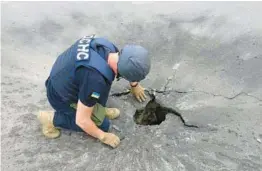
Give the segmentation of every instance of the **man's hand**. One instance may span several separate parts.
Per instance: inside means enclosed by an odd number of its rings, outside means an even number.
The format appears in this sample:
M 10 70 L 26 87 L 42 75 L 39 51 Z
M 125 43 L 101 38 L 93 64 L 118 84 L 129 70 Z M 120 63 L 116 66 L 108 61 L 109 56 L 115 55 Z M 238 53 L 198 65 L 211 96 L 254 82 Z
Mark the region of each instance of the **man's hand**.
M 85 106 L 80 100 L 78 102 L 76 116 L 76 124 L 81 128 L 88 134 L 94 137 L 99 139 L 100 141 L 113 147 L 114 148 L 119 145 L 120 141 L 120 139 L 115 135 L 111 133 L 107 133 L 98 128 L 95 124 L 91 119 L 91 116 L 93 111 L 93 107 L 89 107 Z
M 120 141 L 119 137 L 112 133 L 104 133 L 100 138 L 99 136 L 99 140 L 103 143 L 109 145 L 114 148 L 115 148 L 119 145 Z
M 139 102 L 145 101 L 146 100 L 146 96 L 144 91 L 145 89 L 138 83 L 132 83 L 130 84 L 131 86 L 131 92 L 136 98 Z

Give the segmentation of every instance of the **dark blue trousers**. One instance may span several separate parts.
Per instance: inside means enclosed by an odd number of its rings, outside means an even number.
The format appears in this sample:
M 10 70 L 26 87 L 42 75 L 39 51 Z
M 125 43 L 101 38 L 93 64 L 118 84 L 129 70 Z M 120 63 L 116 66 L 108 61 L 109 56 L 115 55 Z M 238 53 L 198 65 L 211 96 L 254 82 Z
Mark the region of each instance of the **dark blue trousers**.
M 52 85 L 48 83 L 48 79 L 45 84 L 46 84 L 47 93 L 47 97 L 50 104 L 53 108 L 55 110 L 53 122 L 54 126 L 80 132 L 84 132 L 76 123 L 76 110 L 68 104 L 66 104 L 63 102 L 61 100 L 52 98 L 52 94 L 49 93 L 57 93 L 53 91 L 49 91 L 52 89 Z M 106 132 L 109 130 L 110 123 L 108 118 L 106 116 L 102 123 L 99 127 L 102 130 Z

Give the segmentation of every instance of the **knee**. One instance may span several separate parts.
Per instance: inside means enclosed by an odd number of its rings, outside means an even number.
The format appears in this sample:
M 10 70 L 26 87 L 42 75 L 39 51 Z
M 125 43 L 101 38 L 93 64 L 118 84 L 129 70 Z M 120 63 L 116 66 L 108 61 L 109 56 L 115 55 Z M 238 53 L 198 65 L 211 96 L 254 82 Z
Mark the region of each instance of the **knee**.
M 110 122 L 108 118 L 105 118 L 102 123 L 99 127 L 99 128 L 105 132 L 108 132 L 110 126 Z

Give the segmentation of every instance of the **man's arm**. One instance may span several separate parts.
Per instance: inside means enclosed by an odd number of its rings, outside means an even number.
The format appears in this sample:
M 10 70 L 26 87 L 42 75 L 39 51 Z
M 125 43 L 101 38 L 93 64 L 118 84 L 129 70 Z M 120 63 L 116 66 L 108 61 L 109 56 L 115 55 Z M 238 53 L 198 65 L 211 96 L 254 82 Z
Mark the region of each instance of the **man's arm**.
M 104 136 L 104 132 L 98 128 L 95 124 L 91 119 L 91 117 L 93 110 L 94 107 L 91 107 L 85 106 L 79 99 L 76 112 L 76 124 L 80 127 L 87 133 L 92 136 L 99 139 Z
M 85 106 L 79 99 L 76 112 L 76 124 L 81 128 L 88 134 L 94 137 L 99 139 L 102 142 L 109 145 L 114 148 L 118 146 L 120 142 L 120 138 L 115 135 L 111 133 L 108 133 L 104 132 L 96 126 L 94 122 L 91 119 L 91 117 L 93 110 L 94 107 L 91 107 Z
M 130 82 L 131 87 L 135 87 L 138 83 L 139 82 Z

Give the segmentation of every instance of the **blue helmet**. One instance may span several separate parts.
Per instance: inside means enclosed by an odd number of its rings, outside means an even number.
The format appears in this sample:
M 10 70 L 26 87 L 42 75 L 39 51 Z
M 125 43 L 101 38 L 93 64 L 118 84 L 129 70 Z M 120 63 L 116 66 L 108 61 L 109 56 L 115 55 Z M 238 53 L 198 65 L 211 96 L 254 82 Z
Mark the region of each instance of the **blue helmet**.
M 118 74 L 122 77 L 131 82 L 138 82 L 144 79 L 149 72 L 151 67 L 151 64 L 150 59 L 148 55 L 148 51 L 144 48 L 138 45 L 126 45 L 121 51 L 119 56 L 119 60 L 117 65 L 118 67 Z

